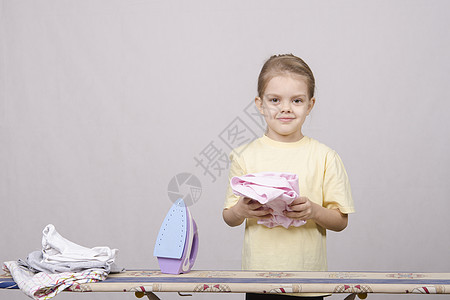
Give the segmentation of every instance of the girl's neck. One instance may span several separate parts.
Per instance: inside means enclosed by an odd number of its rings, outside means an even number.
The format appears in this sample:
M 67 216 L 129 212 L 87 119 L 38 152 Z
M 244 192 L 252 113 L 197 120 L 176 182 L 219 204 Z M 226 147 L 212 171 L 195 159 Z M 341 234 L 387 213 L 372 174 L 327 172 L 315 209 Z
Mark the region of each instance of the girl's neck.
M 304 136 L 301 132 L 298 132 L 298 134 L 284 135 L 277 134 L 268 130 L 265 134 L 267 137 L 275 141 L 288 143 L 292 143 L 300 141 Z

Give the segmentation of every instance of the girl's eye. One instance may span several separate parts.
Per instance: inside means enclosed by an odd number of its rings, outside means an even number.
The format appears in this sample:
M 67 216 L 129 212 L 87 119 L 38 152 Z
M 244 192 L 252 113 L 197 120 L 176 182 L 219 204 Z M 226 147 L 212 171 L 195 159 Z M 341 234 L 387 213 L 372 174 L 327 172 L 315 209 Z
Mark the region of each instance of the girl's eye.
M 301 99 L 295 99 L 292 101 L 296 104 L 302 103 L 304 101 Z
M 274 103 L 278 103 L 279 101 L 279 99 L 275 98 L 273 98 L 269 100 L 270 102 Z

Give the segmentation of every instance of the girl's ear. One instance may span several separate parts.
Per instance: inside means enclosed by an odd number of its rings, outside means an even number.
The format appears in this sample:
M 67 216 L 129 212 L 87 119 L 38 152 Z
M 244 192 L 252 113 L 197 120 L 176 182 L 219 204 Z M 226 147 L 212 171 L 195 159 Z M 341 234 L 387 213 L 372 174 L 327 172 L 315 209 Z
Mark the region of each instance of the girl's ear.
M 309 102 L 309 106 L 307 114 L 309 115 L 315 104 L 315 100 L 316 101 L 314 97 L 310 99 Z
M 264 115 L 263 102 L 261 98 L 260 97 L 256 97 L 255 100 L 255 104 L 260 113 Z

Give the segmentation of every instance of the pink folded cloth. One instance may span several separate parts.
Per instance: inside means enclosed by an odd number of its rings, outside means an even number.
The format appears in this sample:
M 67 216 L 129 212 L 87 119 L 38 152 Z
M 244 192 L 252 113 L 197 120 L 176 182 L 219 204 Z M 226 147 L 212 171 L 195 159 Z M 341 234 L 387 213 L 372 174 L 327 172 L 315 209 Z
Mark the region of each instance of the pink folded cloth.
M 264 225 L 270 228 L 277 226 L 282 226 L 286 228 L 293 226 L 298 227 L 307 223 L 302 220 L 294 220 L 283 215 L 283 210 L 291 211 L 289 206 L 299 195 L 298 175 L 291 173 L 265 172 L 248 174 L 243 176 L 235 176 L 230 181 L 232 190 L 236 195 L 248 197 L 257 201 L 269 208 L 273 209 L 272 217 L 268 219 L 261 219 L 256 223 Z

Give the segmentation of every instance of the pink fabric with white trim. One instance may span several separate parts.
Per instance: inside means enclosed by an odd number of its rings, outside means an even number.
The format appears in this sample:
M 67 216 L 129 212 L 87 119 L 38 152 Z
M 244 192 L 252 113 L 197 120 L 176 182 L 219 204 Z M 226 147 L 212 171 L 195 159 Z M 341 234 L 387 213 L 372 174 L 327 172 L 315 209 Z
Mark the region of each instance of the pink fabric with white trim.
M 266 172 L 249 174 L 242 176 L 236 176 L 231 179 L 230 183 L 234 194 L 251 198 L 272 209 L 273 211 L 271 218 L 258 220 L 258 224 L 264 225 L 270 228 L 277 226 L 282 226 L 286 228 L 293 226 L 298 227 L 305 224 L 305 221 L 292 219 L 284 216 L 283 211 L 291 211 L 289 206 L 299 195 L 298 175 L 292 173 Z

